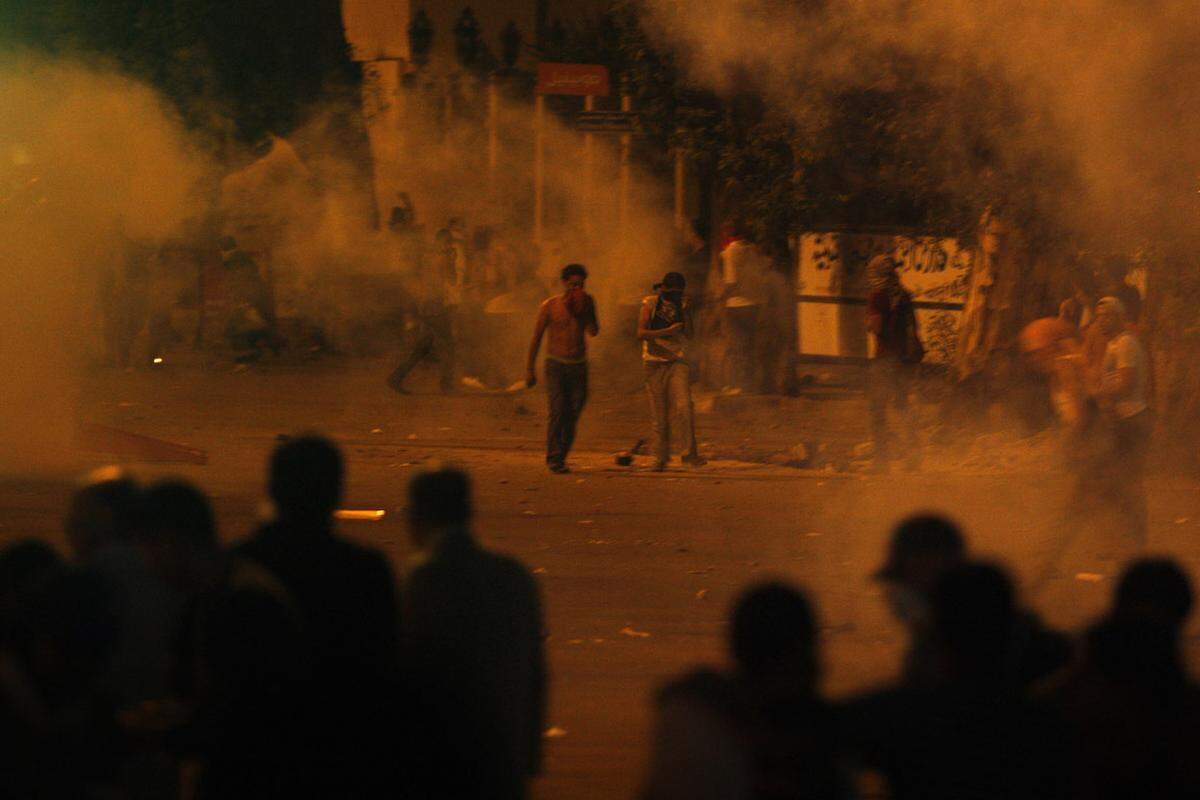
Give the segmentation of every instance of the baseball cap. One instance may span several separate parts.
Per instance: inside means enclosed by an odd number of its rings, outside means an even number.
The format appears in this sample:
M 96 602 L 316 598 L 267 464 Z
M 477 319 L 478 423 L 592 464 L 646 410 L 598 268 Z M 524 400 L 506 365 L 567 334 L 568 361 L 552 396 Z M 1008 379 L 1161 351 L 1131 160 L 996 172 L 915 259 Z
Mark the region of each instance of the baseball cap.
M 914 557 L 941 555 L 952 557 L 962 556 L 965 551 L 964 539 L 957 525 L 942 515 L 928 513 L 911 516 L 902 521 L 895 529 L 889 544 L 886 561 L 872 576 L 878 580 L 893 580 L 903 575 L 905 562 Z

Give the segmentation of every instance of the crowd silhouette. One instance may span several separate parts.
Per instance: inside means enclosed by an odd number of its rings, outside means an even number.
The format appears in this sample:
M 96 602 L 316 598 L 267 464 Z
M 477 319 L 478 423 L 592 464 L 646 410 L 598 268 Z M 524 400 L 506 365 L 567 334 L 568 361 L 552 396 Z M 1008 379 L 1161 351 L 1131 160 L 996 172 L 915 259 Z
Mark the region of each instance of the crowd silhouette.
M 69 559 L 37 540 L 11 542 L 0 554 L 0 798 L 523 798 L 541 769 L 547 698 L 546 638 L 537 583 L 523 564 L 483 548 L 472 535 L 472 484 L 465 473 L 448 468 L 421 474 L 408 485 L 408 526 L 418 558 L 401 584 L 383 553 L 340 537 L 333 522 L 345 482 L 342 457 L 332 442 L 304 435 L 282 443 L 271 456 L 268 479 L 275 517 L 234 547 L 222 547 L 209 499 L 193 485 L 173 479 L 143 486 L 116 467 L 90 474 L 71 500 L 66 519 Z M 748 586 L 730 612 L 728 666 L 697 668 L 667 682 L 650 701 L 654 722 L 641 800 L 783 800 L 787 798 L 1200 798 L 1200 693 L 1185 668 L 1180 641 L 1194 602 L 1189 576 L 1171 559 L 1144 558 L 1126 566 L 1107 613 L 1076 638 L 1051 630 L 1021 604 L 1004 568 L 972 557 L 966 537 L 947 517 L 924 513 L 897 525 L 875 579 L 910 640 L 902 668 L 889 685 L 835 702 L 821 696 L 820 614 L 803 590 L 779 581 Z

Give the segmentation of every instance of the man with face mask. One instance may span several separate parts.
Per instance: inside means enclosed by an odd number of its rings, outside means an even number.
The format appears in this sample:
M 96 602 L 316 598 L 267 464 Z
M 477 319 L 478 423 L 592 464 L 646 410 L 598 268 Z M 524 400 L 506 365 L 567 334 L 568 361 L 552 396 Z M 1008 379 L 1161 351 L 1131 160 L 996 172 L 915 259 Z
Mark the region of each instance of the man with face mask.
M 638 337 L 642 342 L 647 391 L 650 402 L 656 442 L 655 453 L 655 470 L 664 470 L 669 462 L 671 446 L 670 423 L 674 412 L 680 420 L 684 463 L 697 467 L 706 462 L 698 455 L 694 424 L 694 412 L 690 386 L 690 366 L 685 354 L 685 341 L 693 336 L 690 308 L 684 296 L 686 284 L 684 276 L 677 272 L 669 272 L 655 287 L 658 293 L 644 298 L 638 325 Z
M 532 387 L 537 384 L 536 361 L 543 336 L 549 331 L 545 364 L 545 375 L 549 400 L 549 417 L 547 451 L 547 464 L 550 471 L 558 474 L 570 472 L 565 462 L 574 440 L 577 423 L 587 399 L 588 385 L 587 352 L 585 334 L 594 337 L 599 333 L 595 301 L 584 289 L 588 273 L 582 264 L 570 264 L 563 268 L 561 275 L 564 292 L 544 301 L 540 308 L 528 354 L 525 386 Z

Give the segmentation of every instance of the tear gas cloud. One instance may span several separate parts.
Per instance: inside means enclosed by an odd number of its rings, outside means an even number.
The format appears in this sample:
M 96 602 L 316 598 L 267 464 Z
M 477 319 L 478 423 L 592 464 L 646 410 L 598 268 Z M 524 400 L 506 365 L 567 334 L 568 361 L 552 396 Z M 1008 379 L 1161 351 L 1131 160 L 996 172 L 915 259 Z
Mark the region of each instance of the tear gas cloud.
M 250 250 L 268 253 L 281 313 L 315 322 L 337 346 L 346 344 L 354 330 L 372 329 L 376 352 L 395 353 L 403 335 L 378 337 L 379 324 L 397 315 L 390 298 L 363 287 L 371 274 L 415 280 L 415 264 L 406 262 L 389 232 L 375 224 L 360 162 L 330 133 L 335 104 L 311 110 L 307 123 L 284 139 L 275 139 L 270 155 L 257 161 L 226 145 L 224 162 L 196 143 L 177 121 L 169 104 L 147 86 L 104 66 L 41 55 L 8 55 L 0 65 L 0 229 L 0 286 L 8 299 L 0 311 L 0 366 L 7 380 L 0 411 L 0 449 L 5 467 L 27 470 L 34 461 L 59 463 L 70 449 L 83 370 L 104 360 L 117 326 L 131 323 L 105 314 L 106 296 L 119 291 L 130 248 L 140 248 L 151 266 L 161 260 L 161 245 L 215 225 Z M 616 237 L 616 138 L 596 137 L 596 192 L 588 193 L 581 175 L 582 138 L 547 114 L 546 151 L 547 239 L 540 258 L 529 246 L 532 210 L 532 102 L 509 98 L 500 103 L 497 131 L 501 147 L 494 183 L 487 182 L 481 103 L 448 130 L 441 122 L 438 104 L 400 96 L 403 135 L 392 161 L 373 165 L 398 175 L 397 184 L 412 197 L 427 240 L 452 217 L 462 217 L 469 229 L 490 225 L 521 254 L 539 280 L 518 313 L 506 317 L 512 338 L 503 356 L 514 363 L 496 380 L 518 378 L 537 300 L 557 287 L 557 271 L 566 262 L 583 261 L 593 270 L 592 290 L 611 305 L 647 291 L 653 277 L 670 267 L 675 245 L 661 187 L 634 176 L 626 235 Z M 465 330 L 464 351 L 496 349 L 487 332 Z M 383 197 L 384 213 L 394 199 Z
M 677 49 L 696 83 L 725 91 L 742 87 L 747 80 L 799 126 L 800 137 L 822 126 L 831 93 L 850 88 L 889 88 L 898 61 L 915 58 L 919 78 L 949 91 L 951 103 L 912 111 L 910 122 L 938 132 L 946 144 L 939 155 L 951 158 L 970 147 L 962 113 L 984 103 L 966 76 L 982 74 L 998 79 L 1012 92 L 1020 113 L 1018 123 L 995 127 L 989 144 L 1002 168 L 1033 152 L 1067 168 L 1076 186 L 1030 186 L 1053 197 L 1066 225 L 1103 246 L 1121 247 L 1144 236 L 1188 236 L 1194 227 L 1196 178 L 1200 170 L 1200 108 L 1193 90 L 1200 76 L 1200 15 L 1188 0 L 1069 0 L 1031 3 L 1020 0 L 949 0 L 917 4 L 904 0 L 719 0 L 701 5 L 673 0 L 645 0 L 652 31 Z M 1048 180 L 1044 175 L 1028 174 L 1029 185 Z
M 112 72 L 68 62 L 50 62 L 34 55 L 0 56 L 0 225 L 0 348 L 0 370 L 6 384 L 0 395 L 0 472 L 63 462 L 72 436 L 79 369 L 93 352 L 104 324 L 99 318 L 98 296 L 114 278 L 111 268 L 124 246 L 163 238 L 197 210 L 195 190 L 205 167 L 186 145 L 185 137 L 151 91 Z
M 494 125 L 498 151 L 494 173 L 487 168 L 486 82 L 463 81 L 453 99 L 460 110 L 447 125 L 443 87 L 403 89 L 397 96 L 372 97 L 367 102 L 368 129 L 375 123 L 375 170 L 388 178 L 380 184 L 395 187 L 376 198 L 384 224 L 375 229 L 346 162 L 348 155 L 324 136 L 321 110 L 310 123 L 275 146 L 276 178 L 229 176 L 222 183 L 222 214 L 227 229 L 254 250 L 259 245 L 237 233 L 236 216 L 248 209 L 257 220 L 274 219 L 271 247 L 282 315 L 295 314 L 320 324 L 339 348 L 394 354 L 403 337 L 384 323 L 396 314 L 394 295 L 363 292 L 361 281 L 396 278 L 407 284 L 416 283 L 417 262 L 386 225 L 389 209 L 405 194 L 412 202 L 421 238 L 427 242 L 452 219 L 461 219 L 470 241 L 481 228 L 490 229 L 493 243 L 531 279 L 521 297 L 513 297 L 501 344 L 487 330 L 460 330 L 460 352 L 491 350 L 493 359 L 512 363 L 495 368 L 494 380 L 510 382 L 523 374 L 524 352 L 540 298 L 559 289 L 558 272 L 566 263 L 585 262 L 592 276 L 589 288 L 600 298 L 602 320 L 617 321 L 618 308 L 627 311 L 665 270 L 676 268 L 679 251 L 669 209 L 669 188 L 632 171 L 625 228 L 618 228 L 618 137 L 597 135 L 593 144 L 594 182 L 585 181 L 583 136 L 548 112 L 545 119 L 545 238 L 540 248 L 532 247 L 534 122 L 532 101 L 501 90 Z M 633 331 L 614 325 L 598 344 L 601 350 L 628 345 Z M 471 264 L 478 279 L 486 269 L 483 264 Z

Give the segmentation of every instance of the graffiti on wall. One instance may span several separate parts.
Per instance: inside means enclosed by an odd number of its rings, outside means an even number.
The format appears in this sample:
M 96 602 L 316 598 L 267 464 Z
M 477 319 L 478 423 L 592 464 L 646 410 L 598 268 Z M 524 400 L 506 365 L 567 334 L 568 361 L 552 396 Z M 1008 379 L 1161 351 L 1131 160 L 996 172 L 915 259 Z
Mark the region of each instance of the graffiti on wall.
M 897 263 L 902 284 L 912 293 L 917 305 L 918 323 L 929 361 L 946 363 L 953 357 L 962 303 L 966 300 L 972 253 L 952 238 L 911 234 L 816 232 L 800 236 L 797 285 L 799 342 L 801 354 L 855 358 L 868 356 L 869 343 L 864 329 L 863 306 L 867 292 L 865 280 L 866 264 L 877 254 L 889 254 Z

